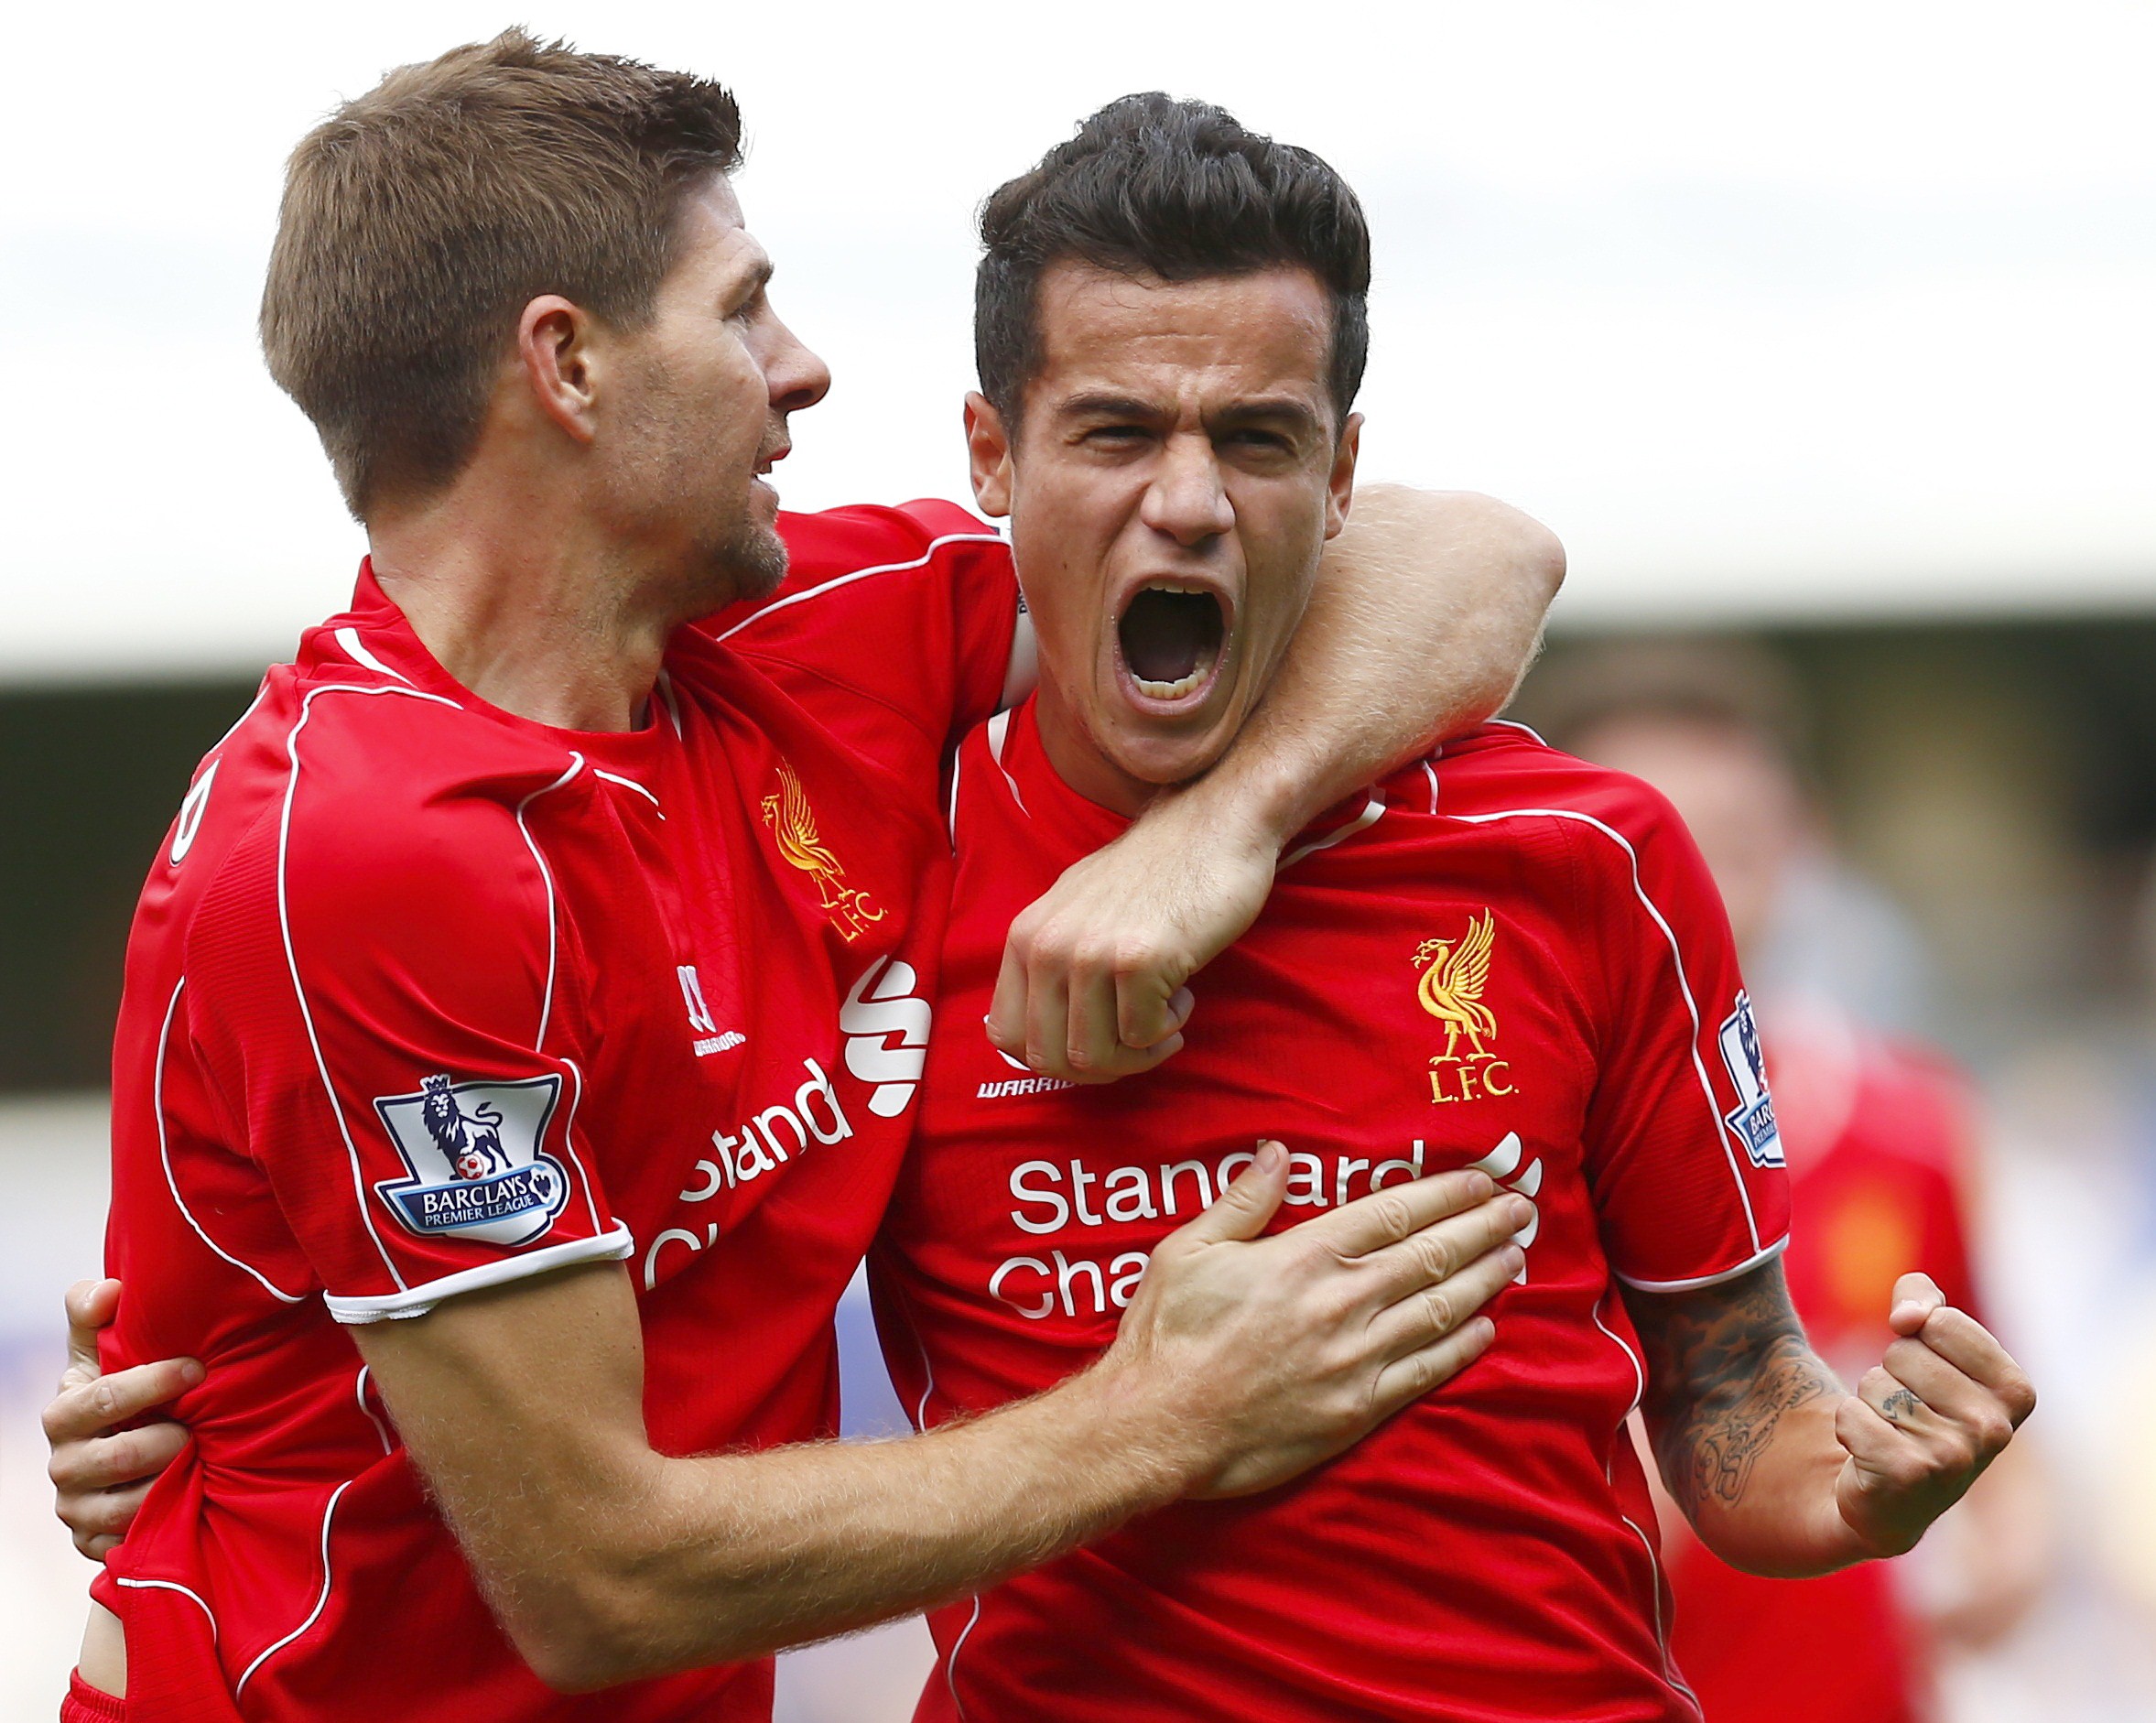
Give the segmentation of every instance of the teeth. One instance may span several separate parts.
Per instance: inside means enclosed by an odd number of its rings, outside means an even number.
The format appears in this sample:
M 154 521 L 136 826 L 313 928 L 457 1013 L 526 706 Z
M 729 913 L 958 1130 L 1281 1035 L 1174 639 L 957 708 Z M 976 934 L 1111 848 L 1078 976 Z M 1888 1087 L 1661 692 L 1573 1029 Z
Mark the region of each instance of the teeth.
M 1212 666 L 1209 659 L 1185 677 L 1174 682 L 1162 682 L 1133 677 L 1136 685 L 1149 699 L 1174 699 L 1195 691 L 1204 683 Z

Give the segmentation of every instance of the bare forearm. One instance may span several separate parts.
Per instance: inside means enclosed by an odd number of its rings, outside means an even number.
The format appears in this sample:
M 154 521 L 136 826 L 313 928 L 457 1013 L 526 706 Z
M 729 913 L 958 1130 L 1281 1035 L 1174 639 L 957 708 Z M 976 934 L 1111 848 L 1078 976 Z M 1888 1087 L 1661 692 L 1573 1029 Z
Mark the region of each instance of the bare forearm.
M 1846 1455 L 1835 1435 L 1835 1411 L 1846 1391 L 1812 1349 L 1789 1303 L 1778 1264 L 1770 1263 L 1732 1284 L 1679 1296 L 1633 1295 L 1629 1302 L 1647 1353 L 1649 1385 L 1643 1408 L 1663 1481 L 1704 1543 L 1726 1561 L 1750 1572 L 1794 1577 L 1828 1571 L 1863 1556 L 1836 1507 L 1836 1481 Z
M 1703 1542 L 1725 1561 L 1748 1572 L 1782 1577 L 1809 1577 L 1844 1566 L 1867 1555 L 1841 1518 L 1836 1504 L 1836 1481 L 1847 1457 L 1835 1434 L 1836 1410 L 1846 1390 L 1808 1348 L 1763 1360 L 1741 1393 L 1717 1403 L 1702 1403 L 1656 1430 L 1654 1445 L 1663 1477 Z
M 1276 683 L 1221 764 L 1187 793 L 1264 820 L 1284 840 L 1336 800 L 1496 712 L 1508 700 L 1534 655 L 1545 612 L 1564 576 L 1564 551 L 1553 535 L 1520 512 L 1487 497 L 1376 484 L 1359 491 L 1349 524 L 1327 547 L 1311 605 Z
M 1144 1445 L 1135 1420 L 1119 1415 L 1111 1382 L 1085 1377 L 1052 1395 L 920 1437 L 877 1443 L 793 1447 L 758 1455 L 661 1462 L 653 1471 L 650 1518 L 643 1526 L 591 1526 L 611 1551 L 598 1585 L 580 1584 L 576 1607 L 601 1606 L 589 1663 L 572 1685 L 601 1685 L 674 1669 L 741 1659 L 831 1636 L 947 1601 L 1052 1557 L 1180 1494 L 1191 1480 L 1187 1458 Z

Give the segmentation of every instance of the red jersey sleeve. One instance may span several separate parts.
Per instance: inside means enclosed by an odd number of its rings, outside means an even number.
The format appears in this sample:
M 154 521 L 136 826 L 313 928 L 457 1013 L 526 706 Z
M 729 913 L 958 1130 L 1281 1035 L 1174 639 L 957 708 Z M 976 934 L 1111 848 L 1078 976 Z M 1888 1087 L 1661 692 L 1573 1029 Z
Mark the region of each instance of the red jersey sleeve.
M 1586 1159 L 1607 1255 L 1620 1278 L 1646 1291 L 1677 1291 L 1734 1276 L 1770 1258 L 1786 1243 L 1789 1206 L 1784 1160 L 1750 1002 L 1741 981 L 1727 916 L 1706 866 L 1673 807 L 1644 784 L 1611 774 L 1587 802 L 1593 816 L 1574 832 L 1588 877 L 1585 893 L 1603 1010 L 1598 1078 L 1587 1119 Z
M 781 514 L 778 526 L 790 555 L 787 579 L 771 599 L 732 608 L 698 625 L 764 668 L 812 710 L 826 693 L 871 705 L 931 744 L 937 760 L 1003 703 L 1017 653 L 1030 682 L 1030 635 L 1021 635 L 1022 607 L 1007 544 L 992 527 L 950 503 L 921 500 L 897 507 L 851 506 L 814 514 Z M 872 722 L 864 740 L 875 755 L 889 756 Z
M 337 1319 L 355 1323 L 423 1314 L 444 1297 L 581 1262 L 626 1256 L 634 1241 L 610 1216 L 578 1114 L 581 1074 L 576 959 L 555 910 L 550 879 L 519 824 L 523 800 L 551 788 L 545 778 L 487 784 L 388 783 L 375 746 L 356 746 L 333 709 L 301 727 L 289 794 L 230 855 L 205 894 L 189 937 L 185 1020 L 225 1136 L 261 1168 Z M 380 710 L 405 700 L 368 699 L 370 743 L 414 715 Z

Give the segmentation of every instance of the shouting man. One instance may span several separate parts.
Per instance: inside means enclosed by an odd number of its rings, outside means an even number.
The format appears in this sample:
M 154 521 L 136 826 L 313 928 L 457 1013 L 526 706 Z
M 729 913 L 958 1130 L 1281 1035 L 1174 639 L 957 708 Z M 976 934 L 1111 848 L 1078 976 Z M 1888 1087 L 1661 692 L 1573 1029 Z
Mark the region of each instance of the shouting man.
M 1708 1546 L 1756 1572 L 1809 1574 L 1908 1548 L 2002 1447 L 2033 1400 L 2013 1360 L 1922 1275 L 1903 1275 L 1882 1316 L 1898 1337 L 1850 1395 L 1812 1352 L 1783 1290 L 1784 1160 L 1728 924 L 1697 851 L 1659 795 L 1491 723 L 1341 801 L 1295 838 L 1256 926 L 1202 976 L 1189 1046 L 1177 1059 L 1110 1088 L 1040 1079 L 962 1032 L 931 1047 L 921 1130 L 872 1262 L 888 1360 L 908 1407 L 931 1428 L 1037 1394 L 1093 1364 L 1161 1270 L 1161 1243 L 1237 1176 L 1261 1130 L 1288 1147 L 1287 1211 L 1311 1228 L 1436 1176 L 1478 1168 L 1535 1204 L 1510 1254 L 1488 1351 L 1326 1468 L 1259 1499 L 1179 1504 L 932 1616 L 942 1660 L 919 1715 L 981 1723 L 1160 1723 L 1194 1718 L 1695 1720 L 1698 1710 L 1669 1657 L 1652 1504 L 1626 1422 L 1642 1405 L 1664 1479 Z M 968 405 L 976 494 L 1010 529 L 1041 653 L 1038 693 L 964 743 L 950 818 L 959 871 L 945 963 L 946 1014 L 970 1024 L 1013 990 L 1002 929 L 1067 867 L 1123 833 L 1158 791 L 1211 769 L 1281 674 L 1355 477 L 1367 238 L 1352 192 L 1319 162 L 1249 133 L 1218 109 L 1147 95 L 1113 104 L 985 205 L 976 327 L 981 390 Z M 1036 1054 L 1063 1034 L 1053 1008 L 1032 1025 Z

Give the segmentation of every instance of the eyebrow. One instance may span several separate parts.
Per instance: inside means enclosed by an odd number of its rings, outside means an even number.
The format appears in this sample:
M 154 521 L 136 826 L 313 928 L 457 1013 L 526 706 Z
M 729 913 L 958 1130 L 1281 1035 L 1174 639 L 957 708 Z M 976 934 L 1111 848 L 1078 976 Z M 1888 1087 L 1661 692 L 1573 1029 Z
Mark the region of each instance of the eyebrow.
M 729 296 L 730 302 L 736 306 L 745 306 L 768 285 L 775 274 L 775 265 L 769 255 L 763 255 L 742 280 L 735 284 Z
M 1233 426 L 1266 420 L 1287 420 L 1302 428 L 1318 428 L 1323 419 L 1304 399 L 1290 396 L 1269 396 L 1234 404 L 1214 416 L 1217 423 Z M 1111 392 L 1089 392 L 1068 397 L 1057 405 L 1057 412 L 1078 417 L 1129 418 L 1150 422 L 1163 417 L 1160 406 Z

